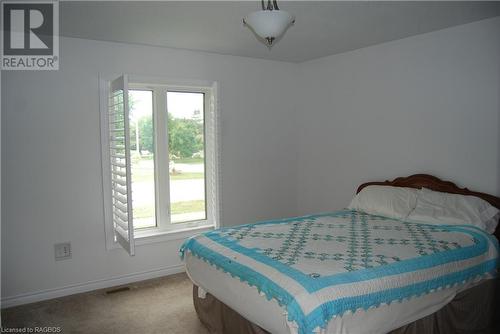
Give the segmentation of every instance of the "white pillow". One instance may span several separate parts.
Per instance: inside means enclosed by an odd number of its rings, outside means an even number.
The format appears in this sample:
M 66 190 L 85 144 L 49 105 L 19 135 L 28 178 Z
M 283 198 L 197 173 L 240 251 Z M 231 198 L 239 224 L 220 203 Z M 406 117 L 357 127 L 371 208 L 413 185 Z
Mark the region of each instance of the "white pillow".
M 355 196 L 348 207 L 350 209 L 365 212 L 370 214 L 381 215 L 393 218 L 402 219 L 406 218 L 413 209 L 415 208 L 419 191 L 418 189 L 402 187 L 383 186 L 377 185 L 372 185 L 364 188 Z
M 498 213 L 491 218 L 485 221 L 486 229 L 486 231 L 490 233 L 490 234 L 494 234 L 495 231 L 499 223 L 500 217 L 500 210 Z
M 498 218 L 499 210 L 480 198 L 474 196 L 470 196 L 433 191 L 429 189 L 422 188 L 419 193 L 416 207 L 407 218 L 433 224 L 450 224 L 457 225 L 470 224 L 481 228 L 493 234 L 498 223 Z

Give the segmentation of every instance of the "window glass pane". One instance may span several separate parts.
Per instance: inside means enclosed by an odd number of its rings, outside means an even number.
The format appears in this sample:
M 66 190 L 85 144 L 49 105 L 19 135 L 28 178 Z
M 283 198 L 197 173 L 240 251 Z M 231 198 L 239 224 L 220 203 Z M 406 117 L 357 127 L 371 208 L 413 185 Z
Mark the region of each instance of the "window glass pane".
M 144 90 L 130 90 L 129 94 L 130 114 L 129 112 L 130 124 L 130 140 L 132 184 L 132 198 L 134 229 L 156 227 L 155 200 L 154 145 L 153 108 L 153 92 Z
M 204 93 L 177 92 L 169 91 L 167 95 L 168 125 L 168 133 L 170 161 L 169 167 L 170 181 L 170 204 L 171 222 L 176 223 L 200 220 L 206 220 L 205 165 L 204 116 Z

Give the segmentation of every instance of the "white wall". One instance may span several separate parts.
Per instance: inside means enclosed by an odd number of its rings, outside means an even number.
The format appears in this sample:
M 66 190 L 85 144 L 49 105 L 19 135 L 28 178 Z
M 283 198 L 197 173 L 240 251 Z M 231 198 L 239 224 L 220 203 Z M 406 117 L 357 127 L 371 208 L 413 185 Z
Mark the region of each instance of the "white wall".
M 347 206 L 358 185 L 367 180 L 383 180 L 423 172 L 456 181 L 464 187 L 500 195 L 500 102 L 500 18 L 495 18 L 373 46 L 300 64 L 301 85 L 299 123 L 298 212 L 303 213 L 332 210 Z
M 2 296 L 6 298 L 77 284 L 159 269 L 161 274 L 179 263 L 178 250 L 182 240 L 138 246 L 135 257 L 130 257 L 122 250 L 105 251 L 99 129 L 98 72 L 129 73 L 185 79 L 215 80 L 219 83 L 222 126 L 222 224 L 229 225 L 248 223 L 256 220 L 295 214 L 295 177 L 296 155 L 293 93 L 296 68 L 294 64 L 170 49 L 61 38 L 61 70 L 52 72 L 2 72 L 2 139 L 3 204 L 2 249 Z M 71 260 L 55 262 L 53 244 L 65 241 L 72 242 L 73 256 Z

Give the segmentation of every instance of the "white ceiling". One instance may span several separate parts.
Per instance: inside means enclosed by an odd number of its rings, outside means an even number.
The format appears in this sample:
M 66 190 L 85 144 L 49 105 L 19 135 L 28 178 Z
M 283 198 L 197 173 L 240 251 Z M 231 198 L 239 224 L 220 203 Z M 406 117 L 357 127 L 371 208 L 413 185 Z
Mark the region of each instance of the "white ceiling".
M 260 0 L 239 2 L 123 2 L 61 2 L 61 35 L 81 38 L 179 48 L 284 61 L 299 62 L 356 49 L 384 42 L 500 15 L 500 2 L 457 1 L 427 2 L 376 2 L 372 1 L 358 2 L 346 2 L 278 1 L 279 8 L 296 15 L 296 22 L 279 42 L 270 50 L 258 41 L 248 28 L 242 24 L 242 18 L 250 12 L 260 9 Z

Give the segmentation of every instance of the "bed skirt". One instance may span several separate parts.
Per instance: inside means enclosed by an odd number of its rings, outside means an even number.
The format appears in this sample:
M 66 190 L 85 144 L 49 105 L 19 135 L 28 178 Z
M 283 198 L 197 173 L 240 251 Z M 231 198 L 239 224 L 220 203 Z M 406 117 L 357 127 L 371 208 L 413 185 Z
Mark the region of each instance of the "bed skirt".
M 495 296 L 499 292 L 495 287 L 497 280 L 488 280 L 481 284 L 460 293 L 446 306 L 434 313 L 390 332 L 392 334 L 466 334 L 493 333 L 494 319 L 498 319 L 498 309 L 495 305 Z M 254 324 L 208 293 L 204 298 L 198 298 L 198 287 L 193 285 L 193 300 L 196 311 L 200 320 L 211 333 L 224 334 L 268 334 L 267 331 Z

